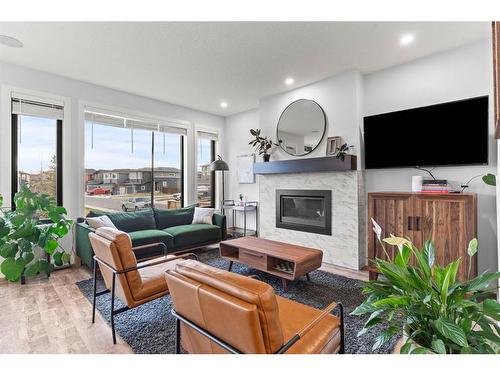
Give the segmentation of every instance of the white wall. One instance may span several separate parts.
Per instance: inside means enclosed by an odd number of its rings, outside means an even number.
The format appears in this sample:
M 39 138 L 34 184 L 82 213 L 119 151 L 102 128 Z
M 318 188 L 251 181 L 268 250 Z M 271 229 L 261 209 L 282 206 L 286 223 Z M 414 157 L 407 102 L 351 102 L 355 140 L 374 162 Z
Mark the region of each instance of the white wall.
M 70 132 L 70 142 L 63 145 L 63 148 L 72 152 L 64 153 L 65 159 L 63 163 L 64 193 L 64 204 L 72 218 L 82 213 L 84 154 L 77 151 L 83 149 L 83 124 L 79 117 L 80 105 L 83 100 L 105 106 L 111 106 L 155 116 L 185 121 L 190 123 L 188 134 L 192 137 L 187 143 L 187 158 L 185 167 L 188 177 L 186 183 L 189 191 L 188 204 L 194 200 L 195 155 L 196 151 L 193 135 L 195 127 L 210 128 L 217 129 L 220 134 L 220 150 L 224 147 L 223 141 L 224 118 L 184 107 L 91 84 L 18 66 L 0 62 L 0 83 L 1 87 L 14 86 L 19 88 L 38 91 L 70 98 L 71 106 L 71 123 L 64 129 Z M 6 200 L 6 205 L 10 200 L 10 120 L 4 115 L 10 108 L 0 107 L 3 121 L 0 125 L 0 192 Z M 5 99 L 0 102 L 5 104 Z
M 436 168 L 433 172 L 437 178 L 448 179 L 457 190 L 462 183 L 479 174 L 492 173 L 496 174 L 497 150 L 494 138 L 493 107 L 492 52 L 490 39 L 479 42 L 364 76 L 363 84 L 364 116 L 450 101 L 484 95 L 490 95 L 490 119 L 489 166 L 469 166 Z M 497 234 L 495 188 L 486 185 L 478 178 L 470 184 L 469 191 L 478 193 L 478 238 L 480 246 L 478 261 L 479 272 L 487 270 L 496 270 L 497 260 Z M 411 175 L 427 175 L 412 168 L 401 168 L 399 169 L 369 170 L 365 171 L 365 181 L 366 191 L 411 191 Z M 388 145 L 388 152 L 394 152 L 395 158 L 399 152 L 404 152 L 404 146 Z M 464 144 L 467 144 L 467 130 L 456 129 L 463 132 Z M 425 152 L 424 146 L 421 152 Z

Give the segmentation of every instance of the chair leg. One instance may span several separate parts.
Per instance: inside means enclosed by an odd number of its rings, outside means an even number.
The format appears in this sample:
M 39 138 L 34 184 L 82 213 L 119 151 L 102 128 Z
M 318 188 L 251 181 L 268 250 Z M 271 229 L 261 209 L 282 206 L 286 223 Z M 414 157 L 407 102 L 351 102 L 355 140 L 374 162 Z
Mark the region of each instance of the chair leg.
M 179 319 L 176 319 L 176 354 L 180 354 L 181 352 L 181 327 L 180 323 L 181 323 Z
M 342 304 L 340 303 L 337 305 L 339 306 L 339 310 L 341 322 L 340 326 L 341 340 L 339 354 L 345 354 L 345 331 L 344 322 L 344 309 Z
M 114 309 L 115 291 L 116 275 L 117 274 L 113 273 L 112 278 L 112 282 L 111 301 L 111 324 L 112 332 L 113 344 L 116 344 L 116 337 L 114 319 Z
M 95 258 L 93 261 L 93 304 L 92 309 L 93 307 L 92 316 L 92 324 L 96 323 L 95 322 L 95 318 L 96 302 L 96 293 L 97 288 L 96 273 L 97 264 Z

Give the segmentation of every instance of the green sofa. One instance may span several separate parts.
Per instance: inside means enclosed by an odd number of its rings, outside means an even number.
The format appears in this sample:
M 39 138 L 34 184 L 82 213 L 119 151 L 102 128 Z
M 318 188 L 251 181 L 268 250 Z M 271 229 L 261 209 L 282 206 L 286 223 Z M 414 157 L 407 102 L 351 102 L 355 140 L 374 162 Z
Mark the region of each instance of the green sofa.
M 212 224 L 192 224 L 194 212 L 194 205 L 185 208 L 173 209 L 148 209 L 132 212 L 118 212 L 90 211 L 87 217 L 92 217 L 104 215 L 108 216 L 113 223 L 118 229 L 128 233 L 131 238 L 133 247 L 137 246 L 160 242 L 165 244 L 168 253 L 178 252 L 186 250 L 198 248 L 225 240 L 227 236 L 226 220 L 225 216 L 218 214 L 213 215 Z M 94 230 L 86 222 L 86 218 L 78 218 L 76 225 L 76 251 L 82 263 L 91 268 L 93 267 L 93 252 L 88 235 Z M 137 259 L 144 259 L 163 254 L 164 248 L 160 246 L 136 252 Z

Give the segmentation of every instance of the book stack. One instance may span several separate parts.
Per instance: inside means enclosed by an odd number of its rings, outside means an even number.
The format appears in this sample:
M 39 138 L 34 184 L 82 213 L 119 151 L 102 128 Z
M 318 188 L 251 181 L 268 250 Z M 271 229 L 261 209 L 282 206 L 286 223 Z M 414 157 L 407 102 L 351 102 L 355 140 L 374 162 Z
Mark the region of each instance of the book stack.
M 423 180 L 422 184 L 422 188 L 421 192 L 424 193 L 434 193 L 438 194 L 449 193 L 450 189 L 447 180 Z

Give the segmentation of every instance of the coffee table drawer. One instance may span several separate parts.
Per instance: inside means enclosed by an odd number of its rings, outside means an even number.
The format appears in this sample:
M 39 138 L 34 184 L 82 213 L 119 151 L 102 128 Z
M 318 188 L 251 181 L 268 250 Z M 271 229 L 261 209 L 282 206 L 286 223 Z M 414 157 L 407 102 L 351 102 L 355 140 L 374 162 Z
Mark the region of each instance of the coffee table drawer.
M 267 259 L 265 254 L 254 252 L 244 249 L 240 248 L 239 253 L 239 260 L 240 262 L 256 268 L 259 268 L 265 270 L 267 267 Z

